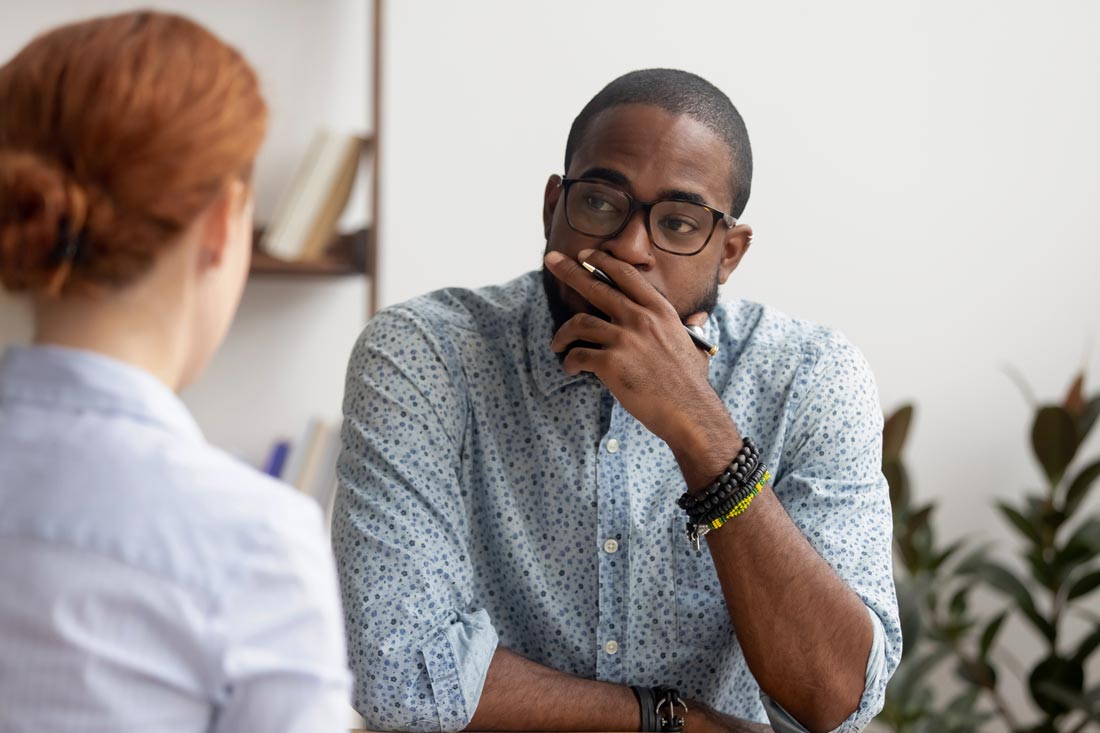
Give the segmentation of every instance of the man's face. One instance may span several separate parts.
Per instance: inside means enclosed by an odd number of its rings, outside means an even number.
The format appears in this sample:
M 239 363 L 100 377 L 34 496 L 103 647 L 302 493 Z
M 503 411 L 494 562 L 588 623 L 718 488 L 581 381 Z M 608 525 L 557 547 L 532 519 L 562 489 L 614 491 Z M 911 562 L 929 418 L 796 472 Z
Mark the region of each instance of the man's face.
M 690 196 L 718 210 L 728 211 L 732 200 L 730 158 L 726 144 L 709 128 L 687 115 L 674 115 L 654 106 L 633 104 L 609 108 L 593 119 L 571 162 L 568 178 L 599 178 L 642 201 Z M 602 249 L 635 267 L 676 309 L 682 320 L 695 312 L 712 310 L 717 300 L 717 288 L 735 268 L 746 247 L 751 230 L 741 225 L 731 230 L 720 221 L 705 249 L 693 256 L 680 256 L 659 250 L 651 243 L 642 213 L 636 213 L 618 236 L 606 240 L 580 234 L 570 227 L 565 217 L 565 200 L 559 177 L 552 176 L 545 191 L 544 214 L 548 250 L 558 251 L 575 260 L 582 249 Z M 576 293 L 544 270 L 544 280 L 558 326 L 574 313 L 595 311 Z

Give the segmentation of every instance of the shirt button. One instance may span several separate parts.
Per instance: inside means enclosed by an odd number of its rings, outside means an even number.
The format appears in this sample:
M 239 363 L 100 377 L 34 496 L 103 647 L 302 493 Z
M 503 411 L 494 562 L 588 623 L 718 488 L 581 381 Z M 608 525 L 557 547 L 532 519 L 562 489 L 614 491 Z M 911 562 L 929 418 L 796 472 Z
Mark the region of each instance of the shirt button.
M 607 451 L 612 454 L 617 453 L 620 447 L 620 442 L 616 439 L 612 438 L 607 441 Z
M 619 543 L 614 539 L 608 539 L 603 543 L 603 548 L 608 554 L 612 554 L 616 552 L 619 548 Z
M 604 650 L 608 655 L 612 655 L 616 654 L 619 648 L 618 642 L 614 640 L 610 640 L 604 644 Z

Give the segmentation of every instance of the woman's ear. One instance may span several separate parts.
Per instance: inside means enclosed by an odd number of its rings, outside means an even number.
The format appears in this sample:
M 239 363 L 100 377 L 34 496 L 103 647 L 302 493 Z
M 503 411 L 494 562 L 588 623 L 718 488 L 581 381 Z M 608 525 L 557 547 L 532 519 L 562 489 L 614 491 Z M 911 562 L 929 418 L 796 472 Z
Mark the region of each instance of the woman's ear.
M 239 180 L 234 180 L 227 185 L 220 194 L 200 216 L 200 222 L 199 261 L 202 268 L 219 266 L 223 260 L 226 250 L 233 238 L 236 216 L 247 203 L 246 198 L 248 194 L 246 184 Z

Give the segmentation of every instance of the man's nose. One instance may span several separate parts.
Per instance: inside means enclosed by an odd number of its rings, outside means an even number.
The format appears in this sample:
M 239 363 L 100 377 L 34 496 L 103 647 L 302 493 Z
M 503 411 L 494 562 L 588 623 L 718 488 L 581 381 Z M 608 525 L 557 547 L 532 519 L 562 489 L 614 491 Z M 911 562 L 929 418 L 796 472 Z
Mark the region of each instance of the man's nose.
M 645 269 L 651 266 L 653 262 L 653 247 L 646 226 L 646 212 L 638 210 L 633 212 L 625 227 L 616 237 L 606 240 L 601 248 L 617 258 L 639 269 Z

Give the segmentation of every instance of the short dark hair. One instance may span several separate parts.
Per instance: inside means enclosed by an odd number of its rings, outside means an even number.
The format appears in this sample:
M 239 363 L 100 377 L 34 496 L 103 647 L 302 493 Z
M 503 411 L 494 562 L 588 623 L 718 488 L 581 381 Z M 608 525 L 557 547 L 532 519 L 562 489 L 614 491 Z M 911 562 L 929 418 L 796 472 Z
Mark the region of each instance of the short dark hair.
M 606 109 L 627 104 L 642 104 L 655 106 L 673 114 L 690 116 L 712 130 L 727 144 L 730 153 L 732 204 L 729 213 L 739 218 L 749 199 L 752 174 L 752 153 L 747 131 L 743 119 L 728 97 L 711 83 L 693 73 L 672 69 L 649 69 L 630 72 L 612 81 L 590 100 L 575 119 L 569 132 L 565 154 L 565 170 L 568 171 L 573 156 L 594 118 Z

